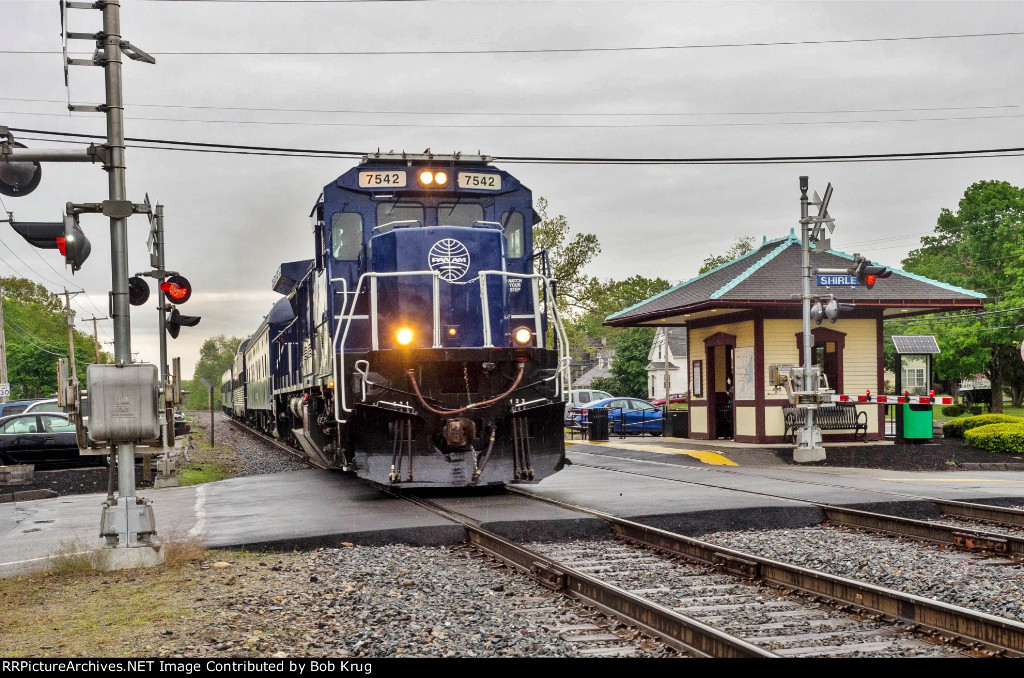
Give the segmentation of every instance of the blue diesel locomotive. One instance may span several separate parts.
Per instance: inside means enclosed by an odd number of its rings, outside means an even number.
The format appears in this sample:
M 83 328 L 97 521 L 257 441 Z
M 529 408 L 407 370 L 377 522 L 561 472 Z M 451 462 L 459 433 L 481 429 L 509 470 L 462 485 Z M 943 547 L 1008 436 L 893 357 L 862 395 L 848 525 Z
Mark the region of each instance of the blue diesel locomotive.
M 271 284 L 282 295 L 254 334 L 243 342 L 221 385 L 225 414 L 300 448 L 316 466 L 348 470 L 375 482 L 402 487 L 479 485 L 537 481 L 561 469 L 564 463 L 563 420 L 569 361 L 566 336 L 555 306 L 555 291 L 544 252 L 533 252 L 533 226 L 537 221 L 530 190 L 508 173 L 494 167 L 486 156 L 375 153 L 325 187 L 312 212 L 315 258 L 282 264 Z

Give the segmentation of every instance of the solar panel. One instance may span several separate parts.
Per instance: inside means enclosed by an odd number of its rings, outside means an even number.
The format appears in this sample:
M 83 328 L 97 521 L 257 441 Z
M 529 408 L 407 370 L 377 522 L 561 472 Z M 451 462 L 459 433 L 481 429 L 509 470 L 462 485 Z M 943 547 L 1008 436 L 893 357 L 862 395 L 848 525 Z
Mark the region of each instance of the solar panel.
M 941 353 L 934 335 L 904 335 L 902 336 L 892 336 L 893 343 L 898 354 L 937 354 Z

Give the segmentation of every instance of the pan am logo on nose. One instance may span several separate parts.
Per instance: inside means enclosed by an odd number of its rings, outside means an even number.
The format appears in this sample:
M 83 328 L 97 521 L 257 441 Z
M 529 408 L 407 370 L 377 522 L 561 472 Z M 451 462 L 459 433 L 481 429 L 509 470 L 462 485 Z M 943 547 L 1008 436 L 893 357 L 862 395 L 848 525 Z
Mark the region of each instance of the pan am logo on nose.
M 428 261 L 430 269 L 437 271 L 442 279 L 449 282 L 453 282 L 462 278 L 468 270 L 470 265 L 470 257 L 469 252 L 465 245 L 454 239 L 447 238 L 438 241 L 431 248 L 428 254 Z

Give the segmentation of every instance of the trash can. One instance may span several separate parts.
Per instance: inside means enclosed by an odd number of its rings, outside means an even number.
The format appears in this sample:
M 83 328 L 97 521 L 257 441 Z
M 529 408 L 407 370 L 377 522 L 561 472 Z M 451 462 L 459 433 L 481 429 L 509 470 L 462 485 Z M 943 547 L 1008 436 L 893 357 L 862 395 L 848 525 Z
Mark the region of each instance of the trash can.
M 909 440 L 931 440 L 934 434 L 933 427 L 933 406 L 929 404 L 903 404 L 903 425 L 902 438 Z
M 589 408 L 587 411 L 589 423 L 589 437 L 591 441 L 609 441 L 609 411 L 604 408 Z
M 689 429 L 689 414 L 688 410 L 673 410 L 669 412 L 668 424 L 664 435 L 678 438 L 687 438 Z

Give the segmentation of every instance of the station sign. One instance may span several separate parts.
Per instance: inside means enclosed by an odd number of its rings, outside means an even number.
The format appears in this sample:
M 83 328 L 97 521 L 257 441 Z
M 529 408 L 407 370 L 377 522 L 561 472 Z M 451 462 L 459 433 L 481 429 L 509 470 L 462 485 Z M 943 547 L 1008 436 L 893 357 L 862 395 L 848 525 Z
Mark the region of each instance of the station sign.
M 817 286 L 836 287 L 843 286 L 852 287 L 861 286 L 861 284 L 855 276 L 849 275 L 829 275 L 817 274 Z

